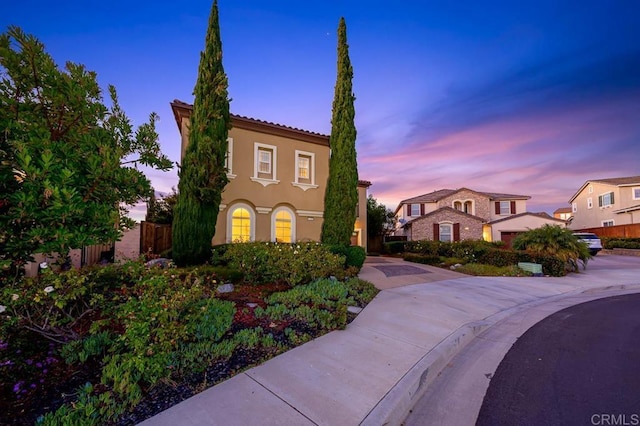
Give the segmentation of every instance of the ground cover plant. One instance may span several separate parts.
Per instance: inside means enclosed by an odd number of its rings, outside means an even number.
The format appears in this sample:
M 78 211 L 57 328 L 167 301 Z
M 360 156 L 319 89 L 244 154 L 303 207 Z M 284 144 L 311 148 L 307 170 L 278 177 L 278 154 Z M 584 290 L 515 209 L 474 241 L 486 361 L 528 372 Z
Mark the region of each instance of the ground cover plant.
M 332 260 L 337 269 L 329 269 L 322 263 L 322 273 L 311 271 L 301 281 L 286 268 L 269 280 L 254 282 L 231 265 L 165 269 L 145 267 L 141 261 L 63 272 L 47 271 L 38 277 L 22 279 L 0 291 L 0 424 L 32 424 L 38 420 L 42 424 L 134 424 L 239 372 L 329 331 L 344 328 L 354 315 L 346 311 L 348 306 L 364 307 L 378 292 L 371 284 L 349 275 L 342 257 L 331 254 L 324 246 L 310 243 L 305 248 L 309 258 Z M 233 292 L 220 293 L 219 285 L 233 283 Z M 292 252 L 304 249 L 302 245 L 290 245 Z M 283 244 L 275 248 L 287 250 Z

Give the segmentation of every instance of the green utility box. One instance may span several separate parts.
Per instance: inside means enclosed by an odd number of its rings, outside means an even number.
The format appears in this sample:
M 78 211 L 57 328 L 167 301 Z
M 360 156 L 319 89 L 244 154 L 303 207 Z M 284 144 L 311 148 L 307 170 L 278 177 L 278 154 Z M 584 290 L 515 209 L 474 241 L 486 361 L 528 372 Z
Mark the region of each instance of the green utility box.
M 534 263 L 528 262 L 518 262 L 518 267 L 526 271 L 533 273 L 534 276 L 543 276 L 542 270 L 542 266 L 543 265 Z

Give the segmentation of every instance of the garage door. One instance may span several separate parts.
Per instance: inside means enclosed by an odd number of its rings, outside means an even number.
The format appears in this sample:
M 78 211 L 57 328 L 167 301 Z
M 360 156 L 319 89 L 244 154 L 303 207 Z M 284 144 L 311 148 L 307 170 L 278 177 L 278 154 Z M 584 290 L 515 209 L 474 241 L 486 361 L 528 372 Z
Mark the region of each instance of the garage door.
M 508 248 L 511 248 L 511 243 L 514 238 L 522 232 L 501 231 L 501 240 L 505 243 Z

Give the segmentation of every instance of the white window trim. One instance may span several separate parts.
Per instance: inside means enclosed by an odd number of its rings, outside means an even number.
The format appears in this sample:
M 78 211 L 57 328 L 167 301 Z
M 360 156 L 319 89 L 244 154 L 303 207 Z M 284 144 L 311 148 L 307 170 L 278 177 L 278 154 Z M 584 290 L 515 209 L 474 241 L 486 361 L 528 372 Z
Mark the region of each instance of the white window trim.
M 607 192 L 600 194 L 599 197 L 602 197 L 603 206 L 599 206 L 601 210 L 602 209 L 610 208 L 612 207 L 614 203 L 604 204 L 605 198 L 604 200 L 605 195 L 613 194 L 615 199 L 615 195 L 613 191 L 607 191 Z
M 575 203 L 572 203 L 572 212 L 575 213 L 577 212 L 578 208 L 577 203 L 573 202 Z
M 410 217 L 418 217 L 420 216 L 421 208 L 421 204 L 419 203 L 410 203 L 409 214 Z M 414 205 L 418 206 L 417 209 L 417 213 L 415 216 L 413 213 L 413 207 Z
M 271 241 L 274 242 L 276 241 L 276 216 L 280 211 L 284 211 L 288 212 L 291 218 L 291 243 L 296 242 L 296 216 L 294 212 L 289 208 L 284 206 L 280 206 L 273 210 L 271 217 Z
M 632 187 L 632 199 L 635 200 L 640 200 L 640 192 L 640 187 Z M 636 195 L 636 191 L 639 191 L 638 193 L 639 195 L 637 198 Z
M 593 193 L 593 185 L 589 185 L 588 188 L 588 192 L 589 194 Z
M 612 219 L 608 219 L 606 220 L 602 220 L 601 223 L 602 227 L 609 226 L 615 226 L 615 221 Z M 610 225 L 606 225 L 604 224 L 608 222 L 612 222 L 611 223 Z
M 511 215 L 511 202 L 510 200 L 504 201 L 506 200 L 501 200 L 500 202 L 499 200 L 500 206 L 500 211 L 499 215 L 502 216 L 507 216 Z M 503 207 L 502 209 L 503 203 L 506 203 L 507 205 L 507 213 L 503 213 Z
M 319 187 L 315 182 L 315 153 L 298 150 L 295 150 L 295 175 L 294 173 L 295 181 L 291 183 L 294 186 L 300 188 L 304 191 L 306 191 L 309 189 L 315 189 Z M 299 156 L 309 157 L 310 161 L 310 179 L 311 183 L 303 183 L 299 182 Z
M 450 230 L 450 238 L 447 242 L 453 242 L 453 222 L 447 221 L 443 222 L 441 222 L 440 221 L 438 231 L 439 229 L 439 235 L 437 236 L 438 240 L 436 241 L 444 241 L 441 239 L 443 227 L 447 226 Z
M 272 184 L 277 184 L 280 182 L 277 178 L 277 147 L 272 145 L 265 144 L 257 142 L 254 142 L 254 175 L 249 178 L 253 181 L 261 184 L 265 187 Z M 259 152 L 261 148 L 263 149 L 267 149 L 272 151 L 272 174 L 273 178 L 271 179 L 260 178 L 258 172 Z
M 588 197 L 587 200 L 587 207 L 588 209 L 592 209 L 593 207 L 593 201 L 592 197 Z
M 242 208 L 246 209 L 249 213 L 250 223 L 250 241 L 255 241 L 255 229 L 256 215 L 253 208 L 247 204 L 243 203 L 236 203 L 229 208 L 227 213 L 226 240 L 227 243 L 232 243 L 232 220 L 233 212 L 238 208 Z
M 228 137 L 227 141 L 228 145 L 227 151 L 227 155 L 225 161 L 225 166 L 227 170 L 227 176 L 229 179 L 233 179 L 237 177 L 237 175 L 233 173 L 233 138 Z

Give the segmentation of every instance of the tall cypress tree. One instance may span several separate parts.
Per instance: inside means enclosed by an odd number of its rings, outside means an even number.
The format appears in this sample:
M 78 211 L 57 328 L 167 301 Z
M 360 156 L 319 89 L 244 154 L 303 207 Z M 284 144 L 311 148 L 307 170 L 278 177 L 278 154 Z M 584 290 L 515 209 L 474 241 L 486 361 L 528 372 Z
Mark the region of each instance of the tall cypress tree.
M 323 243 L 344 245 L 349 246 L 354 228 L 358 195 L 357 188 L 358 176 L 355 143 L 356 139 L 354 96 L 352 89 L 353 69 L 349 57 L 345 21 L 343 17 L 339 21 L 338 38 L 337 77 L 332 108 L 332 127 L 330 139 L 331 154 L 329 176 L 325 193 L 324 216 L 321 238 Z
M 189 131 L 189 143 L 180 169 L 178 198 L 175 208 L 173 226 L 173 258 L 177 265 L 199 264 L 204 262 L 210 258 L 212 241 L 214 235 L 223 190 L 228 181 L 224 162 L 228 145 L 227 139 L 230 126 L 230 118 L 228 92 L 228 81 L 222 63 L 222 47 L 220 33 L 217 0 L 214 0 L 210 15 L 204 50 L 201 54 L 197 81 L 194 90 L 194 102 Z

